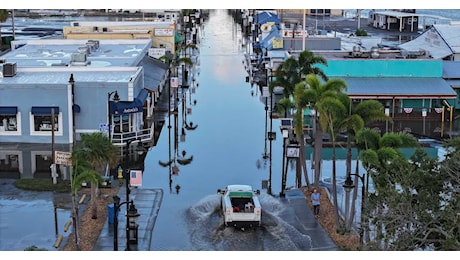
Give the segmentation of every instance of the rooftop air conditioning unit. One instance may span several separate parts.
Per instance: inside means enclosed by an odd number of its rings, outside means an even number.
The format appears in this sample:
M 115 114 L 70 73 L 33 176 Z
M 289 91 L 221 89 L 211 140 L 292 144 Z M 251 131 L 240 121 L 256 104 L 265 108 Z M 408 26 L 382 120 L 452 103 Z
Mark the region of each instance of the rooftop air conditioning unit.
M 17 66 L 16 63 L 4 63 L 3 66 L 3 76 L 6 77 L 12 77 L 16 75 Z
M 79 53 L 83 54 L 87 54 L 89 55 L 91 53 L 90 48 L 89 46 L 85 46 L 83 47 L 79 47 L 78 49 Z
M 73 53 L 71 56 L 71 61 L 74 62 L 86 62 L 87 58 L 86 54 L 84 53 Z

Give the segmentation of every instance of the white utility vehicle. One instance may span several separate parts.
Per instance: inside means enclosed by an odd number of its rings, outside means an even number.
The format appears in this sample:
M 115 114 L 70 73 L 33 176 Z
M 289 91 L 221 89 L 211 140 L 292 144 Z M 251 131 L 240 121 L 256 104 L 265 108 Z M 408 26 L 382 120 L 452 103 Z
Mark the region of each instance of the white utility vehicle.
M 221 200 L 221 207 L 224 220 L 224 224 L 226 227 L 231 226 L 238 228 L 258 228 L 261 224 L 261 206 L 257 196 L 261 192 L 258 190 L 253 190 L 251 185 L 240 185 L 237 184 L 233 185 L 229 185 L 224 189 L 218 189 L 217 192 L 222 195 Z

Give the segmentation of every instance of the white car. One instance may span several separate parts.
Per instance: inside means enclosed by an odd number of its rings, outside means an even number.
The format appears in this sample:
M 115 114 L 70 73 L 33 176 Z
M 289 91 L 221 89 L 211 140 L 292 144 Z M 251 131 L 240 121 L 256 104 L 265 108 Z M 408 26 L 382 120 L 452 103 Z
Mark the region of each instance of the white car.
M 235 184 L 236 185 L 229 185 L 224 189 L 218 189 L 217 192 L 222 195 L 221 200 L 221 206 L 225 227 L 232 226 L 236 228 L 258 228 L 261 224 L 261 206 L 257 196 L 261 192 L 258 190 L 253 190 L 252 186 Z

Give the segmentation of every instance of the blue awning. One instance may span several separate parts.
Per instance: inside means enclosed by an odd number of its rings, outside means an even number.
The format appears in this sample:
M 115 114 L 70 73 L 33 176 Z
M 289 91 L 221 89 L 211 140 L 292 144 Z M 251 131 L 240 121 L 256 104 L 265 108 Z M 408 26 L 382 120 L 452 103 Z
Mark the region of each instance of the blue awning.
M 113 115 L 118 115 L 136 113 L 142 113 L 143 111 L 143 102 L 140 101 L 136 98 L 135 100 L 131 102 L 127 101 L 117 101 L 119 102 L 110 101 L 110 114 Z
M 32 107 L 31 112 L 33 113 L 31 114 L 42 115 L 51 115 L 51 109 L 54 108 L 54 113 L 55 115 L 59 114 L 59 107 Z
M 2 106 L 4 107 L 0 107 L 0 114 L 3 115 L 16 115 L 17 113 L 17 107 L 13 106 Z

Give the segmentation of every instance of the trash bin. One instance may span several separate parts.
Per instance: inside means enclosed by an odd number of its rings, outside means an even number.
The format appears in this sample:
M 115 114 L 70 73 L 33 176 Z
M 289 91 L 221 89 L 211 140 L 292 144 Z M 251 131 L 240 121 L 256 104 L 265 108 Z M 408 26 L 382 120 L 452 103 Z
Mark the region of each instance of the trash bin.
M 108 222 L 109 224 L 113 224 L 114 222 L 114 214 L 115 216 L 114 211 L 115 213 L 114 209 L 114 205 L 112 204 L 110 204 L 106 207 L 108 207 Z

